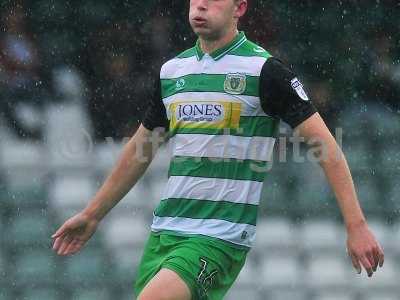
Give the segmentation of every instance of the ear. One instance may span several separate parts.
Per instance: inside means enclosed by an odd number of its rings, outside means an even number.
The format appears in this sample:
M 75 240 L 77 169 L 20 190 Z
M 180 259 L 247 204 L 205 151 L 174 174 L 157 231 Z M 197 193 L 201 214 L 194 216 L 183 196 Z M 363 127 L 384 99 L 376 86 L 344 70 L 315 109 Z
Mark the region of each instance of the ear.
M 236 18 L 240 18 L 246 13 L 248 5 L 247 0 L 238 0 L 236 6 L 235 16 Z

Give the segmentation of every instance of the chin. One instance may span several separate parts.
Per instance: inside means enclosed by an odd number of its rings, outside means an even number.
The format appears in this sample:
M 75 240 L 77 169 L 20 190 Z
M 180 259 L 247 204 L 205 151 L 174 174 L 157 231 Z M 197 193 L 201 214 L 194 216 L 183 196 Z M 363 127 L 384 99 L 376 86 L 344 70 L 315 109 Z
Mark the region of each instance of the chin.
M 198 28 L 193 28 L 193 31 L 196 35 L 207 36 L 210 34 L 210 30 L 207 28 L 200 28 L 196 27 Z

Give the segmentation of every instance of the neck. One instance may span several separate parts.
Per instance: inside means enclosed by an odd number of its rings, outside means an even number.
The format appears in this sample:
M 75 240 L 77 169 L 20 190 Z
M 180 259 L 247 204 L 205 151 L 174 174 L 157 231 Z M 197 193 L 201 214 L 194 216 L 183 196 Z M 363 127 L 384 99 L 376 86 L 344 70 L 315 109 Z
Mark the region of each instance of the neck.
M 221 48 L 226 45 L 233 40 L 238 33 L 238 32 L 237 28 L 233 28 L 233 29 L 229 31 L 220 38 L 218 39 L 213 40 L 205 39 L 201 37 L 199 37 L 200 45 L 201 48 L 204 53 L 211 53 L 216 50 Z

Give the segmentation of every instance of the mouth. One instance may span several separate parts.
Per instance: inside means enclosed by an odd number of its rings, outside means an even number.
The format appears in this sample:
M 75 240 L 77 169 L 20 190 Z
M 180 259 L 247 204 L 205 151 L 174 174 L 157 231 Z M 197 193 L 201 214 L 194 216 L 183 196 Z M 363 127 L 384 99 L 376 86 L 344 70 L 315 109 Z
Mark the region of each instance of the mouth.
M 207 21 L 205 18 L 199 17 L 195 17 L 193 20 L 196 25 L 204 25 Z

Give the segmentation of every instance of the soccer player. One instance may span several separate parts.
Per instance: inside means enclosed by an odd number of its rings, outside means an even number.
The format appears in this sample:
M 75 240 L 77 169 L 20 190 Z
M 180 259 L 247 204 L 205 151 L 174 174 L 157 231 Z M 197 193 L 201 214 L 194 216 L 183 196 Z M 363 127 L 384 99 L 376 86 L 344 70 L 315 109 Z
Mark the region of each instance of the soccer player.
M 83 211 L 66 221 L 54 234 L 54 249 L 60 256 L 77 252 L 92 235 L 103 218 L 131 188 L 145 171 L 155 153 L 150 137 L 160 128 L 168 130 L 169 144 L 172 151 L 168 182 L 160 203 L 155 210 L 150 234 L 140 263 L 135 285 L 136 294 L 140 300 L 153 300 L 222 299 L 235 280 L 245 262 L 246 256 L 254 241 L 257 212 L 267 162 L 270 160 L 279 120 L 287 121 L 305 141 L 321 143 L 326 152 L 320 163 L 335 194 L 343 216 L 348 235 L 347 250 L 357 271 L 361 274 L 361 265 L 371 277 L 378 265 L 382 267 L 384 259 L 383 251 L 370 230 L 358 202 L 350 172 L 343 154 L 307 95 L 296 75 L 261 47 L 246 39 L 245 34 L 237 29 L 238 21 L 246 12 L 248 0 L 191 0 L 189 18 L 193 31 L 199 36 L 196 44 L 162 66 L 153 97 L 139 129 L 125 147 L 117 164 L 98 192 Z M 150 158 L 145 161 L 139 154 Z

